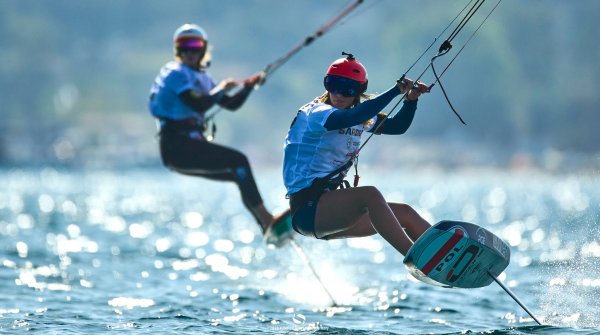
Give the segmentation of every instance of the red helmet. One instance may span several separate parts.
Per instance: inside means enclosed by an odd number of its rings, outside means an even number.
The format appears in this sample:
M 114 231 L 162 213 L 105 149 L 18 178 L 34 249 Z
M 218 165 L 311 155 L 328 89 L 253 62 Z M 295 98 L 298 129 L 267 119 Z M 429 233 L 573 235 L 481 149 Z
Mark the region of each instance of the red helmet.
M 346 58 L 341 58 L 334 61 L 329 67 L 325 75 L 334 75 L 343 77 L 351 79 L 356 81 L 361 84 L 365 84 L 368 82 L 367 77 L 367 73 L 366 69 L 360 62 L 355 59 L 353 55 L 348 53 L 342 52 L 342 55 L 346 55 Z
M 325 87 L 328 92 L 336 91 L 345 96 L 357 96 L 364 93 L 367 89 L 368 83 L 367 76 L 367 72 L 364 66 L 354 58 L 352 54 L 342 52 L 342 55 L 346 55 L 348 57 L 338 59 L 329 66 L 323 81 Z

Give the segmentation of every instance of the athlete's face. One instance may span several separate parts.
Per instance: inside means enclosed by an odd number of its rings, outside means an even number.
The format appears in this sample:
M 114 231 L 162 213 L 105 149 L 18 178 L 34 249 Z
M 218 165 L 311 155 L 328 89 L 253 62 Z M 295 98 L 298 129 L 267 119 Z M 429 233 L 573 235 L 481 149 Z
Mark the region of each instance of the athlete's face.
M 203 57 L 205 52 L 205 49 L 201 48 L 203 49 L 187 49 L 180 52 L 180 57 L 183 63 L 193 68 L 198 68 Z
M 336 92 L 337 93 L 329 93 L 331 105 L 336 108 L 341 109 L 345 109 L 350 107 L 354 101 L 356 97 L 347 97 L 343 95 Z

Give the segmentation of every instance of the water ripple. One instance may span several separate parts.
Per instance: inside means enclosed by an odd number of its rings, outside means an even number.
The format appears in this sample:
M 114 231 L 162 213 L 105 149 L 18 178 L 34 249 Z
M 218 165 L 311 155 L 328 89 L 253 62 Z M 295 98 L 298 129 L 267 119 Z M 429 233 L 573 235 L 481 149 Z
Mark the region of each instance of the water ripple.
M 536 314 L 554 326 L 530 327 L 532 320 L 496 285 L 476 290 L 443 289 L 422 284 L 408 275 L 398 254 L 382 238 L 374 237 L 326 242 L 297 237 L 323 282 L 319 283 L 291 248 L 271 249 L 264 247 L 259 229 L 242 206 L 236 186 L 217 184 L 151 170 L 77 172 L 46 169 L 36 171 L 14 170 L 0 172 L 0 183 L 5 186 L 0 198 L 0 278 L 6 286 L 0 298 L 0 330 L 65 333 L 83 329 L 82 333 L 122 332 L 195 333 L 229 332 L 281 334 L 291 332 L 354 334 L 440 334 L 595 333 L 600 325 L 600 227 L 600 180 L 585 176 L 454 175 L 437 177 L 386 178 L 382 192 L 395 200 L 411 203 L 428 220 L 451 219 L 473 221 L 497 233 L 511 245 L 512 263 L 500 277 Z M 278 181 L 269 175 L 258 177 L 268 208 L 280 210 L 287 204 Z M 333 308 L 323 284 L 339 304 Z

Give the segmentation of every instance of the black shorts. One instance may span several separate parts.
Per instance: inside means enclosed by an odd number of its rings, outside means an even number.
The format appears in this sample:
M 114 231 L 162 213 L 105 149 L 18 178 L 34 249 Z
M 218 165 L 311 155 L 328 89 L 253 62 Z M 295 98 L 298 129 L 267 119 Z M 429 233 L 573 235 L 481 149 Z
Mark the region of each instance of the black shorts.
M 295 231 L 302 235 L 321 239 L 316 235 L 315 228 L 315 220 L 317 207 L 320 197 L 325 191 L 316 192 L 308 188 L 295 193 L 290 196 L 290 206 L 292 217 L 292 226 Z

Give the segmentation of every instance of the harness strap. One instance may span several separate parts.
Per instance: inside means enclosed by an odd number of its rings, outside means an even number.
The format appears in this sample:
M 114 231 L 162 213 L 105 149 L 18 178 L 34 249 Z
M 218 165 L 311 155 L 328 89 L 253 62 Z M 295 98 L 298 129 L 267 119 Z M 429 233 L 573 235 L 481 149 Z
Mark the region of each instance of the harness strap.
M 199 135 L 203 135 L 205 128 L 203 124 L 199 124 L 196 119 L 192 118 L 181 120 L 173 120 L 165 118 L 160 118 L 159 122 L 160 124 L 160 129 L 159 134 L 172 134 L 189 135 L 193 133 Z
M 352 165 L 352 159 L 346 163 L 330 173 L 326 176 L 314 179 L 310 186 L 295 193 L 290 195 L 290 205 L 292 216 L 296 210 L 308 202 L 317 198 L 324 192 L 334 190 L 338 188 L 349 188 L 350 184 L 344 179 L 345 175 L 341 172 L 347 169 Z
M 338 188 L 344 181 L 345 176 L 342 172 L 350 168 L 353 164 L 352 160 L 350 160 L 338 168 L 327 175 L 323 177 L 315 179 L 310 187 L 317 187 L 323 189 L 333 190 Z

